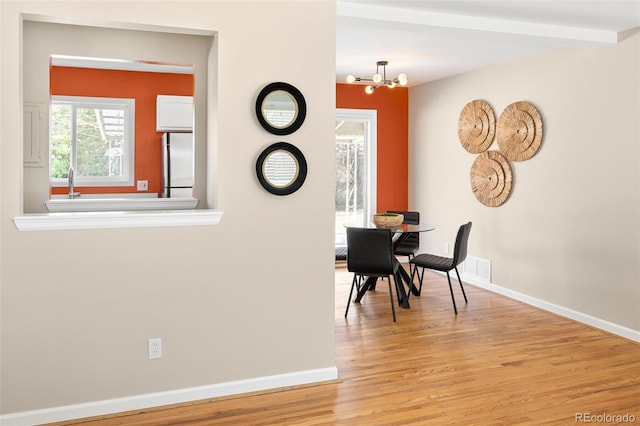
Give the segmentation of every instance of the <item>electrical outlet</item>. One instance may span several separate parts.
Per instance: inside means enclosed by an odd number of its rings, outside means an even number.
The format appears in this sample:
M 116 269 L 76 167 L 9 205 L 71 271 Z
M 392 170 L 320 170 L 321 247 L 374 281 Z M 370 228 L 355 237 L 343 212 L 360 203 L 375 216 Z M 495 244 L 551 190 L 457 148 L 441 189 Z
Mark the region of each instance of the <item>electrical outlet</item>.
M 444 252 L 445 254 L 449 254 L 449 245 L 450 244 L 446 243 L 444 245 Z
M 137 190 L 140 191 L 147 191 L 148 189 L 148 181 L 146 180 L 138 180 L 137 183 Z
M 150 360 L 153 359 L 157 359 L 162 357 L 162 339 L 160 338 L 155 338 L 153 339 L 148 339 L 148 357 Z

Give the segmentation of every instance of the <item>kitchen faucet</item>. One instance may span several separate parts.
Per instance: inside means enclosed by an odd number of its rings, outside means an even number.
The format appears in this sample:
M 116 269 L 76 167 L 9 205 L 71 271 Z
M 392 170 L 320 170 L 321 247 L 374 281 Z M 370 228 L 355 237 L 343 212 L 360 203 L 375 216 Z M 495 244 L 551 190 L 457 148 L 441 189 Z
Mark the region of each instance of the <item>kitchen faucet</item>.
M 70 167 L 68 173 L 68 178 L 69 198 L 72 199 L 77 198 L 81 196 L 81 192 L 74 192 L 74 171 L 72 167 Z

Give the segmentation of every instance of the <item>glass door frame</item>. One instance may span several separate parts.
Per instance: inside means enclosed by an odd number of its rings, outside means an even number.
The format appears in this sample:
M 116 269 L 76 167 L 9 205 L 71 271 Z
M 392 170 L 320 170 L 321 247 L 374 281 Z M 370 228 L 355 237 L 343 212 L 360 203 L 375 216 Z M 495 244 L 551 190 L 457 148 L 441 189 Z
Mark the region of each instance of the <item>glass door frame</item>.
M 363 226 L 367 225 L 371 217 L 376 212 L 377 190 L 377 110 L 361 109 L 350 109 L 336 108 L 336 121 L 355 121 L 364 123 L 364 141 L 365 169 L 366 184 L 365 195 L 366 199 L 364 203 Z

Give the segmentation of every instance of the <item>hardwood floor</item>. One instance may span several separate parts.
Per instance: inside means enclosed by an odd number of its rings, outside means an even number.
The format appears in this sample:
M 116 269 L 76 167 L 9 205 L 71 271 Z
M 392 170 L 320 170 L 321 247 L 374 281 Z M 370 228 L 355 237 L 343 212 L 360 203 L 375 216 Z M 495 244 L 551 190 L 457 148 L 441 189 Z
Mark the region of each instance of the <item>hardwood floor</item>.
M 339 371 L 339 383 L 335 383 L 217 399 L 72 422 L 62 422 L 57 425 L 439 425 L 462 424 L 466 425 L 573 424 L 607 415 L 600 423 L 615 423 L 615 416 L 631 416 L 640 423 L 640 344 L 592 328 L 469 285 L 465 286 L 470 304 L 465 305 L 458 288 L 456 292 L 459 314 L 454 316 L 445 275 L 426 272 L 422 297 L 411 297 L 411 310 L 397 309 L 398 322 L 393 324 L 386 283 L 365 296 L 361 304 L 352 304 L 347 320 L 343 317 L 351 278 L 345 268 L 336 268 L 336 361 Z

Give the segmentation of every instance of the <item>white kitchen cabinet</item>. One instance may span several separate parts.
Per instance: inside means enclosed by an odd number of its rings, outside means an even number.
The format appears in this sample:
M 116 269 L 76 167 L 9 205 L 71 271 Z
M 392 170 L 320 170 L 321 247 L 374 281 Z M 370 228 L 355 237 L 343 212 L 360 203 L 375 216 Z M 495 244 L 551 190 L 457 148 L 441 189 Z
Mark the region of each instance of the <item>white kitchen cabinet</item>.
M 44 158 L 44 148 L 43 144 L 45 140 L 45 135 L 44 116 L 46 109 L 45 104 L 35 103 L 25 103 L 23 110 L 23 149 L 23 158 L 24 166 L 29 167 L 42 167 L 45 165 Z
M 193 130 L 194 112 L 193 101 L 193 97 L 187 96 L 157 95 L 157 111 L 156 126 L 158 132 L 179 131 L 187 132 Z

